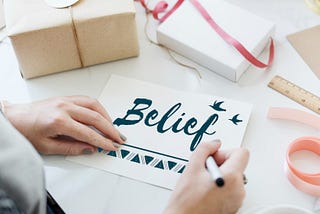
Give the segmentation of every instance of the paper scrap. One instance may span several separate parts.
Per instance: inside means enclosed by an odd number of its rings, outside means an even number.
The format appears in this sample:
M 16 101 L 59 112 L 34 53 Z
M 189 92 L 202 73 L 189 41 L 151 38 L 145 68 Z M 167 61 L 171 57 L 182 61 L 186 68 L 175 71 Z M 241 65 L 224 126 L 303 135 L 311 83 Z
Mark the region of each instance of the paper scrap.
M 319 52 L 320 48 L 320 44 L 319 40 L 320 36 L 320 25 L 314 27 L 292 34 L 287 36 L 287 38 L 291 44 L 296 50 L 302 58 L 306 63 L 319 79 L 320 79 L 320 56 Z

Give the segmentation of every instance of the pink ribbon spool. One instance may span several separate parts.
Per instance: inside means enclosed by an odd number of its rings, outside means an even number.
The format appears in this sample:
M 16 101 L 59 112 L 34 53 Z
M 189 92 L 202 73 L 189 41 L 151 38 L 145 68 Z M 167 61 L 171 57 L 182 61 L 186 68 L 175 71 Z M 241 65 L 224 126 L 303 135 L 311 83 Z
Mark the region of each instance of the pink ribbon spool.
M 294 166 L 290 159 L 290 155 L 297 151 L 306 150 L 314 153 L 320 156 L 320 138 L 310 137 L 303 137 L 297 139 L 290 144 L 288 148 L 286 158 L 286 162 L 288 167 L 287 170 L 287 174 L 288 178 L 293 185 L 298 189 L 308 194 L 315 196 L 320 197 L 320 173 L 306 173 L 299 170 Z
M 298 151 L 305 150 L 312 152 L 320 156 L 320 138 L 312 137 L 301 137 L 292 142 L 289 146 L 287 151 L 286 158 L 286 173 L 289 180 L 297 189 L 313 196 L 320 197 L 320 173 L 306 173 L 299 170 L 294 166 L 290 159 L 291 154 Z M 269 109 L 268 116 L 269 118 L 278 119 L 282 119 L 291 120 L 303 123 L 316 128 L 320 129 L 320 118 L 312 114 L 299 110 L 288 108 L 282 108 L 274 107 Z

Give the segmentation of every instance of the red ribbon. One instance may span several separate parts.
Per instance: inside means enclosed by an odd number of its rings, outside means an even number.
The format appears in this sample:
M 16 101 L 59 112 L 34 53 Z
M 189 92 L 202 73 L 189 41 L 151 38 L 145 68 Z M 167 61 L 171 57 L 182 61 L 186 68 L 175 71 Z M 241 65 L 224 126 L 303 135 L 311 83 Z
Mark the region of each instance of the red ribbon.
M 203 17 L 208 23 L 224 41 L 236 48 L 240 54 L 252 64 L 260 68 L 265 68 L 269 66 L 273 63 L 274 55 L 274 43 L 272 38 L 270 38 L 269 55 L 268 63 L 266 64 L 262 62 L 254 56 L 237 40 L 231 36 L 220 27 L 212 18 L 202 5 L 196 0 L 190 0 L 190 1 L 200 13 Z M 161 1 L 157 4 L 153 10 L 149 9 L 145 3 L 145 0 L 134 0 L 140 2 L 145 9 L 146 9 L 147 13 L 152 12 L 154 18 L 162 23 L 185 1 L 183 0 L 178 0 L 176 3 L 163 17 L 159 18 L 158 14 L 163 12 L 167 9 L 168 5 L 165 1 Z
M 184 2 L 184 0 L 178 0 L 174 6 L 161 18 L 160 19 L 158 15 L 166 10 L 168 6 L 168 3 L 164 1 L 160 1 L 160 2 L 156 4 L 155 8 L 153 10 L 148 8 L 148 7 L 145 2 L 145 0 L 136 0 L 134 1 L 139 1 L 141 4 L 145 9 L 147 13 L 150 13 L 150 11 L 153 15 L 154 19 L 158 20 L 162 23 L 164 21 Z

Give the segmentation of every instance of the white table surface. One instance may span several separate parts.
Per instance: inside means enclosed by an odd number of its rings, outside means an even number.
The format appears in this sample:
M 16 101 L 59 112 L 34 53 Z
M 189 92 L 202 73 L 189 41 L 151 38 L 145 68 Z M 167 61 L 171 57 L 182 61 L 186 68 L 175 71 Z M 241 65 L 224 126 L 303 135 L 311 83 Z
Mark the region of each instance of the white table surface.
M 320 136 L 319 130 L 295 122 L 266 119 L 267 111 L 270 106 L 291 107 L 311 112 L 305 108 L 267 87 L 267 83 L 271 80 L 274 75 L 279 75 L 320 96 L 320 87 L 319 80 L 299 56 L 285 38 L 289 34 L 315 25 L 320 23 L 320 17 L 311 12 L 305 5 L 303 0 L 227 0 L 270 20 L 276 24 L 275 38 L 276 42 L 276 52 L 274 64 L 270 70 L 264 71 L 251 67 L 242 77 L 238 83 L 234 83 L 208 70 L 200 69 L 201 77 L 193 70 L 179 65 L 172 59 L 166 50 L 150 43 L 144 33 L 145 15 L 140 5 L 136 4 L 137 10 L 137 21 L 140 47 L 140 57 L 90 67 L 29 80 L 21 79 L 17 62 L 9 40 L 5 39 L 0 45 L 0 98 L 15 102 L 24 102 L 56 96 L 80 94 L 98 97 L 112 73 L 138 79 L 167 86 L 175 89 L 193 92 L 212 94 L 247 102 L 252 103 L 254 106 L 250 121 L 242 145 L 250 150 L 250 161 L 246 171 L 249 182 L 246 186 L 247 194 L 242 211 L 258 206 L 289 204 L 312 210 L 315 198 L 296 190 L 287 179 L 284 173 L 284 160 L 288 144 L 298 137 L 305 136 Z M 47 187 L 66 212 L 79 214 L 84 213 L 161 213 L 166 205 L 171 192 L 164 189 L 66 161 L 64 156 L 44 156 Z M 154 38 L 154 21 L 147 28 L 150 35 Z

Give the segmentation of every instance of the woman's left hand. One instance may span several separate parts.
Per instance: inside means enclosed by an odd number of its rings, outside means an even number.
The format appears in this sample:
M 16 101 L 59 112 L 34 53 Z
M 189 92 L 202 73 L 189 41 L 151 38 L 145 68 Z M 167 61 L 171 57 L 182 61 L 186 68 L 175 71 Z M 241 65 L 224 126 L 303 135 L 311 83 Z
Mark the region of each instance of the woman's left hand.
M 5 103 L 5 116 L 34 146 L 41 154 L 57 154 L 68 155 L 89 154 L 94 152 L 97 147 L 107 150 L 117 150 L 113 142 L 123 144 L 126 138 L 121 135 L 114 126 L 110 117 L 102 105 L 95 99 L 85 96 L 67 96 L 48 99 L 27 104 L 13 104 Z

